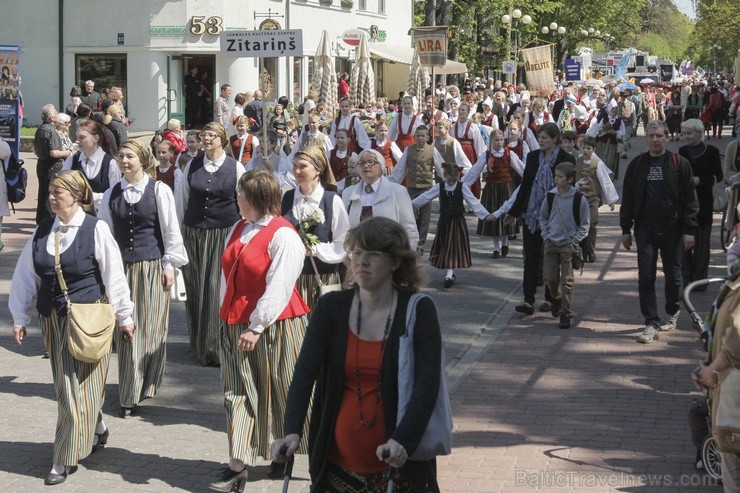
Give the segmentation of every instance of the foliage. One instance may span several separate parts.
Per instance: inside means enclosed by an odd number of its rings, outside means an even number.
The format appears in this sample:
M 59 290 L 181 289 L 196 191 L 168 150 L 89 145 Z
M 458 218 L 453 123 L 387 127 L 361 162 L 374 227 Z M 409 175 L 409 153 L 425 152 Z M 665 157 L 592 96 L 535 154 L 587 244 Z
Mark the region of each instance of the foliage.
M 711 65 L 715 59 L 719 67 L 727 67 L 731 65 L 740 47 L 740 8 L 740 3 L 736 0 L 700 0 L 698 8 L 698 17 L 694 33 L 691 40 L 692 47 L 689 51 L 690 58 L 694 61 L 694 66 L 701 64 L 707 67 Z M 716 51 L 711 48 L 718 44 L 722 48 Z
M 653 25 L 654 13 L 648 10 L 645 20 L 644 33 L 636 39 L 635 47 L 652 55 L 671 60 L 678 64 L 686 55 L 686 51 L 691 44 L 690 39 L 693 33 L 694 27 L 690 19 L 671 3 L 662 14 L 663 21 Z

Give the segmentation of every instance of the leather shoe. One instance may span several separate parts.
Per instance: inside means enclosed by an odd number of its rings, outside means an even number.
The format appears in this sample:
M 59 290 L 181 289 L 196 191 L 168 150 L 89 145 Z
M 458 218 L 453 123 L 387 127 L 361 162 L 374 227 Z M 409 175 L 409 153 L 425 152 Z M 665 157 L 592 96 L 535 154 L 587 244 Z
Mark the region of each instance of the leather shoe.
M 570 329 L 571 327 L 571 318 L 570 316 L 561 314 L 560 316 L 559 327 L 561 329 Z
M 44 482 L 45 485 L 55 485 L 60 484 L 65 482 L 68 475 L 73 473 L 77 471 L 78 466 L 73 466 L 69 467 L 65 467 L 65 472 L 61 474 L 57 474 L 52 472 L 48 475 Z
M 246 467 L 241 471 L 235 471 L 227 466 L 220 471 L 220 477 L 218 481 L 209 484 L 209 491 L 228 492 L 235 491 L 239 493 L 243 491 L 246 484 L 248 474 Z
M 550 312 L 552 309 L 552 304 L 548 301 L 544 301 L 539 307 L 539 311 L 542 312 Z
M 98 440 L 96 444 L 93 445 L 91 454 L 92 453 L 96 452 L 105 446 L 107 443 L 108 438 L 110 433 L 108 427 L 103 434 L 95 434 Z
M 525 300 L 521 303 L 517 305 L 516 304 L 515 311 L 516 311 L 525 315 L 531 315 L 534 313 L 534 309 L 533 305 Z
M 128 417 L 133 416 L 136 414 L 136 406 L 132 407 L 124 407 L 122 406 L 119 410 L 119 417 L 124 418 Z
M 501 256 L 499 252 L 500 251 L 494 250 L 490 258 L 497 259 Z
M 454 285 L 455 281 L 455 276 L 453 273 L 453 275 L 450 279 L 449 277 L 445 278 L 444 283 L 444 288 L 447 289 L 448 289 Z
M 507 256 L 509 251 L 509 247 L 507 246 L 502 246 L 501 251 L 501 255 L 502 257 L 506 257 Z

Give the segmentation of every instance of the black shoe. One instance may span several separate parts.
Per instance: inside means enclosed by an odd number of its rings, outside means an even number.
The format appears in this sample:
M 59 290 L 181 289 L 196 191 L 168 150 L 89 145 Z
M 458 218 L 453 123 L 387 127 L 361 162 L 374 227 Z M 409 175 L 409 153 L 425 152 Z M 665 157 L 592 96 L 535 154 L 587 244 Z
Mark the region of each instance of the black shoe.
M 560 329 L 570 329 L 571 327 L 571 317 L 567 315 L 560 315 L 560 319 L 559 326 Z
M 552 310 L 552 304 L 548 301 L 544 301 L 539 307 L 539 311 L 542 312 L 548 312 Z
M 556 300 L 551 303 L 551 313 L 553 317 L 558 317 L 560 314 L 561 307 L 562 305 L 562 301 L 560 300 Z
M 513 235 L 509 235 L 508 238 L 510 240 L 515 240 L 517 239 L 517 235 L 515 234 Z
M 44 482 L 45 485 L 57 485 L 65 482 L 68 475 L 72 474 L 78 470 L 78 466 L 73 466 L 69 467 L 65 467 L 65 472 L 61 474 L 51 473 L 50 472 Z
M 596 258 L 595 254 L 587 254 L 586 257 L 585 261 L 588 263 L 594 263 L 596 262 Z
M 490 258 L 497 259 L 501 256 L 499 252 L 500 251 L 494 250 Z
M 448 289 L 454 285 L 455 281 L 455 275 L 453 274 L 452 278 L 447 277 L 444 281 L 444 288 L 447 289 Z
M 523 301 L 523 302 L 519 304 L 515 307 L 515 311 L 522 313 L 526 315 L 533 315 L 534 311 L 534 309 L 533 304 L 526 301 Z
M 286 464 L 284 463 L 271 462 L 267 475 L 271 479 L 283 479 L 285 475 L 285 468 Z
M 507 246 L 502 246 L 501 251 L 501 255 L 502 257 L 506 257 L 507 256 L 509 251 L 509 247 Z
M 108 438 L 110 433 L 108 427 L 103 434 L 95 434 L 98 440 L 96 444 L 93 445 L 91 453 L 97 452 L 99 450 L 104 447 L 107 443 Z
M 124 418 L 136 415 L 136 406 L 132 407 L 125 407 L 121 406 L 119 410 L 119 417 Z
M 227 466 L 222 470 L 220 472 L 220 477 L 218 481 L 209 484 L 210 491 L 227 492 L 235 491 L 239 493 L 243 492 L 247 479 L 248 474 L 246 467 L 241 471 L 235 471 Z

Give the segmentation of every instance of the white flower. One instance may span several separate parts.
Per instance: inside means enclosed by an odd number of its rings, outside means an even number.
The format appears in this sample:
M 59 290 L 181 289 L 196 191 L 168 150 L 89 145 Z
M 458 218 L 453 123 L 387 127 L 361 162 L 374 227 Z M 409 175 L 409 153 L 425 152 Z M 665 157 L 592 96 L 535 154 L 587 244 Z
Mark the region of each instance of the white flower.
M 300 223 L 308 222 L 312 222 L 316 224 L 322 224 L 325 220 L 324 212 L 316 205 L 307 203 L 301 203 L 296 206 L 294 211 L 297 219 Z

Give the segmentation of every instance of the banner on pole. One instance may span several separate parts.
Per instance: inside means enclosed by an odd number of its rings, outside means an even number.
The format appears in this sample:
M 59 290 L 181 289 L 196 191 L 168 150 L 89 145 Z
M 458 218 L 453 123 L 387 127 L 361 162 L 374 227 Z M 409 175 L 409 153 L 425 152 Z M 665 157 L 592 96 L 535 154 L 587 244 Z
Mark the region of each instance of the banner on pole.
M 433 26 L 431 27 L 418 27 L 412 29 L 414 46 L 419 55 L 420 63 L 426 66 L 445 66 L 447 59 L 447 36 L 448 26 Z
M 0 46 L 0 136 L 10 147 L 14 155 L 18 157 L 21 120 L 19 103 L 20 95 L 19 58 L 20 46 Z
M 252 57 L 257 58 L 299 56 L 303 56 L 302 30 L 274 30 L 230 32 L 223 32 L 220 37 L 221 47 L 221 53 L 228 56 L 237 57 Z
M 548 44 L 520 50 L 524 65 L 526 76 L 527 86 L 530 91 L 538 91 L 544 93 L 551 93 L 554 87 L 554 79 L 551 44 Z

